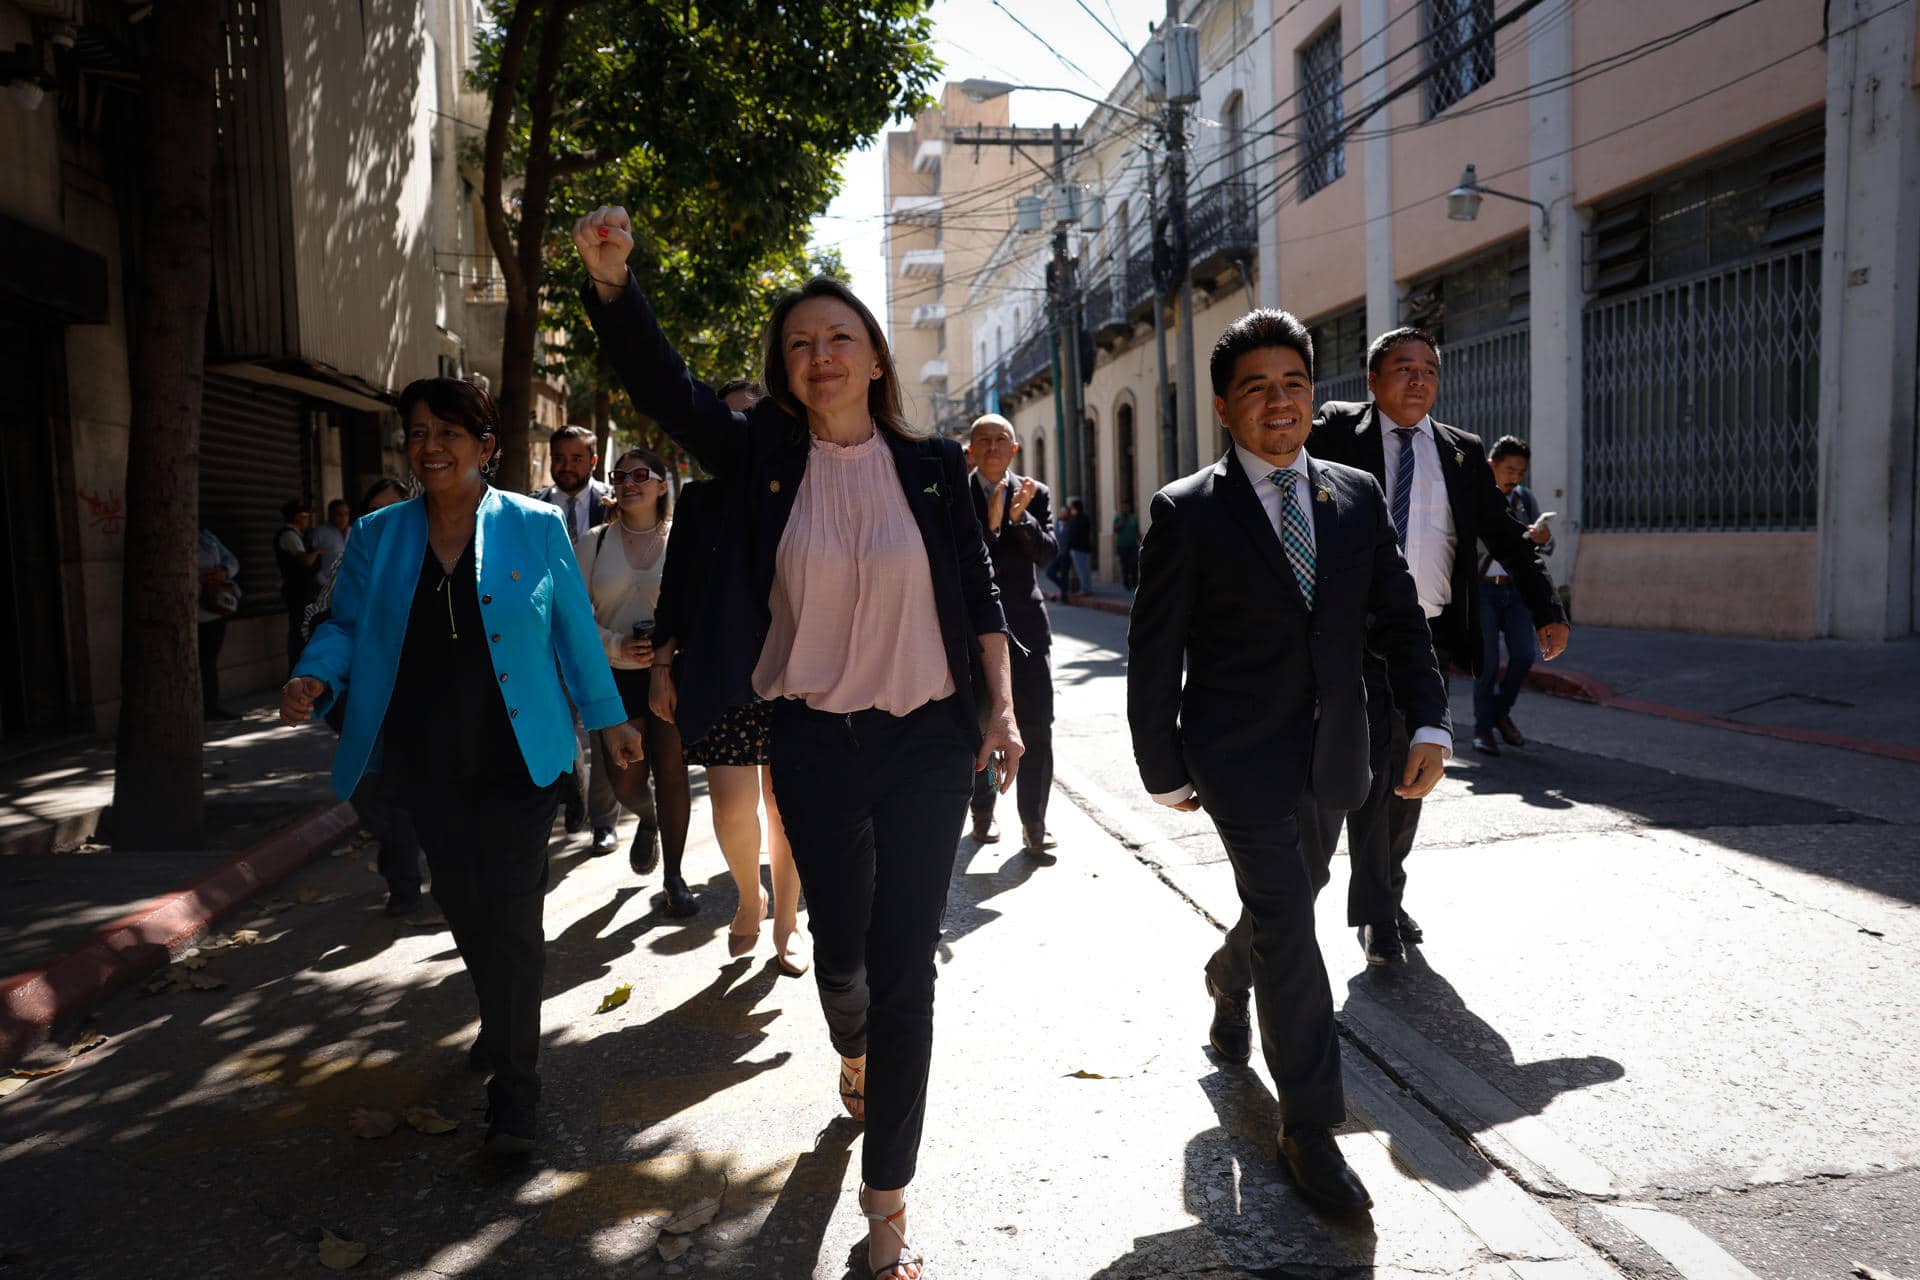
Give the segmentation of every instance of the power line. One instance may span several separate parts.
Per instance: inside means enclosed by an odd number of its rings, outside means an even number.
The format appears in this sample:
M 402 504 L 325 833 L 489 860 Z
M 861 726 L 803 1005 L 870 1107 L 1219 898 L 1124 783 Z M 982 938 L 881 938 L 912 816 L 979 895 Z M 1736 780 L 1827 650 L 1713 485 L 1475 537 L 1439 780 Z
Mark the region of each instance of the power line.
M 1087 5 L 1086 0 L 1075 0 L 1076 4 L 1108 35 L 1128 54 L 1130 58 L 1137 56 L 1134 51 L 1118 33 L 1115 29 L 1111 28 Z
M 1053 45 L 1035 31 L 1010 10 L 1001 0 L 992 0 L 993 5 L 1003 13 L 1025 32 L 1039 43 L 1061 64 L 1079 75 L 1090 84 L 1099 84 L 1096 80 L 1082 68 L 1057 50 Z

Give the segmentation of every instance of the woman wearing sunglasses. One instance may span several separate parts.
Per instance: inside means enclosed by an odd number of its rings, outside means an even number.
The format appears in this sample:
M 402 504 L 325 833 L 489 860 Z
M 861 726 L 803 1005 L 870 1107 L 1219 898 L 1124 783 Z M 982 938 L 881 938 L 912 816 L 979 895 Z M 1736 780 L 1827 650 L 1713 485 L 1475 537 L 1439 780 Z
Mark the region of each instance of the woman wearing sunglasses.
M 681 872 L 689 824 L 691 796 L 682 743 L 674 724 L 655 715 L 648 706 L 649 671 L 654 661 L 652 637 L 670 527 L 670 499 L 663 460 L 649 450 L 633 449 L 622 454 L 608 473 L 616 501 L 610 520 L 580 537 L 575 549 L 604 647 L 631 726 L 645 737 L 645 759 L 628 767 L 613 766 L 610 775 L 616 798 L 639 819 L 630 849 L 630 865 L 637 874 L 649 874 L 664 856 L 663 885 L 668 915 L 678 917 L 695 915 L 699 907 Z

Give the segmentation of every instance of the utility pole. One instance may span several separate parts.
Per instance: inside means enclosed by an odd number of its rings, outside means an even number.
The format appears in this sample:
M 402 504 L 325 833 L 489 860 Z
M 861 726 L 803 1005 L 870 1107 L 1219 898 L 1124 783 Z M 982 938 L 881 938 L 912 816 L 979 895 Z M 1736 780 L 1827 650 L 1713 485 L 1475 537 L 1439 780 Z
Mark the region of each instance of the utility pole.
M 1058 495 L 1063 505 L 1066 497 L 1085 496 L 1087 482 L 1084 398 L 1079 349 L 1080 305 L 1069 230 L 1080 219 L 1078 193 L 1068 178 L 1066 159 L 1071 150 L 1083 144 L 1077 129 L 1065 132 L 1056 122 L 1044 136 L 1038 130 L 1016 128 L 989 136 L 979 126 L 970 134 L 958 128 L 951 135 L 955 145 L 1004 146 L 1019 150 L 1028 144 L 1051 141 L 1052 167 L 1043 166 L 1024 151 L 1020 152 L 1049 178 L 1050 188 L 1048 198 L 1020 197 L 1017 222 L 1022 231 L 1040 231 L 1049 210 L 1054 221 L 1053 256 L 1047 275 L 1053 327 Z
M 1161 465 L 1160 484 L 1165 485 L 1182 474 L 1179 468 L 1177 402 L 1170 379 L 1164 307 L 1162 301 L 1166 286 L 1160 228 L 1160 206 L 1158 196 L 1157 163 L 1149 147 L 1147 157 L 1146 176 L 1149 205 L 1148 229 L 1153 299 L 1152 314 L 1157 360 L 1157 399 Z
M 1166 93 L 1166 143 L 1168 151 L 1168 207 L 1172 264 L 1177 283 L 1178 373 L 1179 379 L 1178 404 L 1180 461 L 1178 474 L 1188 474 L 1199 469 L 1192 291 L 1188 230 L 1186 105 L 1198 99 L 1197 32 L 1180 23 L 1180 0 L 1167 0 L 1165 24 L 1162 31 Z

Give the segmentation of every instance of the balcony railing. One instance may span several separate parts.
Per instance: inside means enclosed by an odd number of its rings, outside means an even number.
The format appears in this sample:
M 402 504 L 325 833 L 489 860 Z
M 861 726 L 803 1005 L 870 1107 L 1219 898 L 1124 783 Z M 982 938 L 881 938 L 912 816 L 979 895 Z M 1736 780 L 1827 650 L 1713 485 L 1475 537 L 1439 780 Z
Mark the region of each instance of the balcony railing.
M 912 312 L 911 323 L 914 328 L 938 328 L 946 322 L 947 310 L 945 303 L 918 304 Z
M 1126 288 L 1123 295 L 1124 313 L 1131 322 L 1150 320 L 1156 297 L 1151 248 L 1142 248 L 1129 256 L 1126 266 Z
M 936 225 L 940 222 L 943 205 L 943 197 L 939 195 L 894 196 L 891 206 L 891 220 L 896 224 Z
M 943 382 L 949 377 L 949 361 L 944 357 L 936 357 L 923 363 L 919 372 L 919 380 L 923 383 L 939 381 Z
M 900 273 L 904 276 L 938 276 L 944 272 L 944 250 L 936 248 L 907 250 L 900 258 Z
M 1014 349 L 1007 361 L 1009 392 L 1019 392 L 1029 385 L 1050 377 L 1052 362 L 1051 331 L 1045 326 L 1038 328 Z
M 939 167 L 942 159 L 943 143 L 941 139 L 928 139 L 921 142 L 914 155 L 913 168 L 916 173 L 928 172 Z
M 1257 246 L 1252 186 L 1243 182 L 1221 182 L 1203 191 L 1192 203 L 1188 222 L 1189 260 L 1195 282 L 1207 286 L 1240 260 L 1252 258 Z

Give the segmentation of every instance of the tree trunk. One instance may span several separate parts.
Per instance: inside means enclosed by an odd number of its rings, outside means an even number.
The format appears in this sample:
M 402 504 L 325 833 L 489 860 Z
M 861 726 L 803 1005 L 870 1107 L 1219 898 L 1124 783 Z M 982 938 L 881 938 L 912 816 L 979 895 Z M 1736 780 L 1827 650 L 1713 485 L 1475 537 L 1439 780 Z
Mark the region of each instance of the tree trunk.
M 518 0 L 511 18 L 494 87 L 483 159 L 483 210 L 490 246 L 501 270 L 507 298 L 502 344 L 501 384 L 495 398 L 501 421 L 503 458 L 495 481 L 503 488 L 524 491 L 531 487 L 528 427 L 531 419 L 531 365 L 537 310 L 526 305 L 530 295 L 537 299 L 537 287 L 530 289 L 523 274 L 522 261 L 508 221 L 503 191 L 508 137 L 525 51 L 542 0 Z
M 212 265 L 210 205 L 215 149 L 214 75 L 221 33 L 220 5 L 158 4 L 149 14 L 149 54 L 142 72 L 142 178 L 138 231 L 143 247 L 131 379 L 133 406 L 126 480 L 128 524 L 124 563 L 120 721 L 117 736 L 112 831 L 116 848 L 197 849 L 204 844 L 201 766 L 203 729 L 197 646 L 198 461 L 206 328 Z

